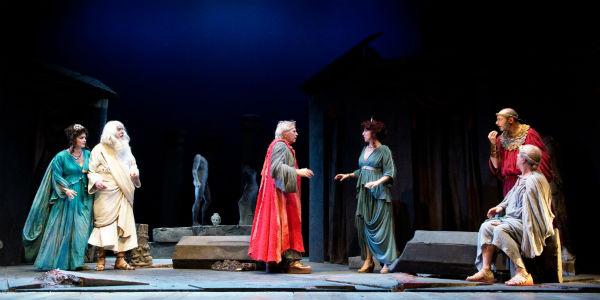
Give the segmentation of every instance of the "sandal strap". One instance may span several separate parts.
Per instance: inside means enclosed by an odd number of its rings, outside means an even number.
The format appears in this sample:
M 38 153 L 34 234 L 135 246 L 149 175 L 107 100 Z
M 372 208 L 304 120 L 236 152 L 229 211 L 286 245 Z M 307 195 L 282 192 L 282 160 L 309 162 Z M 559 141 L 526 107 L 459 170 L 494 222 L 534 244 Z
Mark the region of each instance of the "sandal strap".
M 488 277 L 493 277 L 493 272 L 490 270 L 487 269 L 483 269 L 481 270 L 475 274 L 473 275 L 480 277 L 481 279 L 490 278 Z
M 526 274 L 524 275 L 520 273 L 518 273 L 512 278 L 508 281 L 508 283 L 515 284 L 519 285 L 520 284 L 526 283 L 531 275 L 530 274 Z
M 492 271 L 490 270 L 483 270 L 483 269 L 468 277 L 467 280 L 476 281 L 489 281 L 494 280 L 494 275 Z
M 129 264 L 127 262 L 124 258 L 118 258 L 116 262 L 115 263 L 115 268 L 120 269 L 130 270 L 134 270 L 135 268 Z M 123 262 L 120 262 L 121 261 Z

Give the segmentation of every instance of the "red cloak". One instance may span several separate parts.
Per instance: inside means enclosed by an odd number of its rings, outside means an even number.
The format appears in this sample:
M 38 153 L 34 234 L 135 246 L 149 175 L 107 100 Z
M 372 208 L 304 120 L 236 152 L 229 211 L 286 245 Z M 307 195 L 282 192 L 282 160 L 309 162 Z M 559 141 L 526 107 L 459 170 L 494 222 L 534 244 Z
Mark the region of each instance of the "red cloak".
M 503 183 L 503 196 L 505 196 L 515 184 L 521 172 L 516 163 L 519 150 L 520 149 L 508 150 L 503 147 L 499 136 L 497 138 L 497 142 L 499 165 L 496 169 L 489 160 L 489 167 L 493 175 L 498 177 Z M 552 172 L 550 166 L 549 155 L 541 137 L 534 129 L 530 127 L 527 132 L 527 135 L 523 144 L 523 146 L 527 144 L 537 146 L 542 152 L 542 158 L 537 170 L 543 173 L 549 183 L 553 180 Z
M 269 145 L 261 173 L 262 178 L 257 198 L 248 254 L 253 259 L 258 261 L 279 263 L 282 259 L 282 253 L 290 249 L 303 253 L 304 249 L 302 234 L 300 190 L 300 177 L 296 176 L 297 184 L 297 192 L 291 193 L 286 193 L 276 188 L 274 178 L 270 175 L 271 163 L 271 158 L 274 146 L 278 142 L 284 142 L 293 156 L 296 163 L 294 167 L 297 168 L 297 162 L 295 158 L 295 151 L 289 144 L 282 139 L 276 139 Z

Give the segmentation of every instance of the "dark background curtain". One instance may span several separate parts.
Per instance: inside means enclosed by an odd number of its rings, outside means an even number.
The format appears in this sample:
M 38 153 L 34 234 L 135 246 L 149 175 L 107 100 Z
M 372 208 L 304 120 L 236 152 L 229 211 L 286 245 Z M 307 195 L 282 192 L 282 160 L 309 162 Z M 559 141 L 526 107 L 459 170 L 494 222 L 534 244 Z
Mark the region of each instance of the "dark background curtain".
M 505 107 L 512 107 L 547 140 L 552 149 L 556 173 L 560 176 L 555 184 L 559 191 L 555 198 L 556 226 L 561 228 L 563 243 L 577 255 L 577 272 L 596 272 L 595 252 L 586 245 L 591 224 L 598 206 L 595 200 L 600 179 L 599 159 L 597 155 L 598 141 L 589 135 L 599 128 L 598 119 L 586 103 L 600 98 L 598 79 L 590 80 L 591 69 L 599 65 L 597 55 L 563 58 L 550 63 L 543 58 L 533 56 L 515 57 L 499 60 L 490 65 L 481 65 L 471 59 L 440 60 L 432 59 L 382 60 L 373 49 L 363 42 L 309 80 L 304 87 L 313 102 L 311 114 L 323 115 L 323 138 L 310 141 L 316 144 L 322 143 L 324 172 L 322 197 L 326 217 L 323 223 L 325 260 L 342 263 L 350 256 L 360 255 L 353 221 L 356 204 L 355 181 L 336 183 L 332 178 L 338 173 L 346 173 L 356 169 L 359 154 L 363 146 L 360 123 L 372 117 L 385 122 L 389 135 L 383 142 L 392 150 L 398 174 L 392 189 L 398 251 L 402 251 L 405 243 L 416 230 L 444 230 L 477 231 L 488 209 L 501 201 L 502 196 L 498 180 L 490 174 L 488 167 L 489 147 L 488 132 L 495 129 L 495 112 Z M 512 71 L 518 68 L 525 71 L 519 73 Z M 319 155 L 313 151 L 309 155 Z

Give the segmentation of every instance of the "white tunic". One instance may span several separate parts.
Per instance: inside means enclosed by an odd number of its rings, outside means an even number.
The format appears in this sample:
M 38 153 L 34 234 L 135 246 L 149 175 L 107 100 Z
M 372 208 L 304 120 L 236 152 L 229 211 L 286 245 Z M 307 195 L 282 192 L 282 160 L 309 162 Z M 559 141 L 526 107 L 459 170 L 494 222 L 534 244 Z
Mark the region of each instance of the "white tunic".
M 115 150 L 108 146 L 99 144 L 92 150 L 89 163 L 89 183 L 88 190 L 91 194 L 95 194 L 94 203 L 94 228 L 88 241 L 89 244 L 117 252 L 123 252 L 137 247 L 137 237 L 133 209 L 133 196 L 135 188 L 141 186 L 139 180 L 134 181 L 130 175 L 134 173 L 139 175 L 134 157 L 130 154 L 125 161 L 116 155 Z M 95 183 L 101 180 L 107 188 L 102 190 L 96 190 Z

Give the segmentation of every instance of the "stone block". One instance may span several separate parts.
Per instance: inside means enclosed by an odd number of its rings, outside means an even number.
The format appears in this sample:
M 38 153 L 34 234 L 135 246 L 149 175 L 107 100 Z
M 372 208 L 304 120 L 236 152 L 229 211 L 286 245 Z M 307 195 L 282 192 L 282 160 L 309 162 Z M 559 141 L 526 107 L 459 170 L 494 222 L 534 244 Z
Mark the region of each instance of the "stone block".
M 477 251 L 477 232 L 428 231 L 417 230 L 412 240 L 407 243 L 403 252 L 399 259 L 393 264 L 391 269 L 396 272 L 434 274 L 453 277 L 465 277 L 472 274 L 477 271 L 474 264 Z
M 153 229 L 153 241 L 156 242 L 177 243 L 183 236 L 232 236 L 251 235 L 251 225 L 220 225 L 216 226 L 208 225 L 198 225 L 200 226 L 184 227 L 166 227 Z
M 153 241 L 156 242 L 177 243 L 182 237 L 186 236 L 190 236 L 194 235 L 191 227 L 165 227 L 163 228 L 157 228 L 153 229 Z
M 215 261 L 224 260 L 236 260 L 242 262 L 250 262 L 251 260 L 247 253 L 248 251 L 250 236 L 245 234 L 244 236 L 189 236 L 183 237 L 175 247 L 172 258 L 174 268 L 204 268 L 208 269 Z
M 237 236 L 250 235 L 252 226 L 250 225 L 219 225 L 215 226 L 207 225 L 203 225 L 199 226 L 193 226 L 192 229 L 193 235 L 200 236 Z
M 175 246 L 177 243 L 155 242 L 151 242 L 149 243 L 150 249 L 150 254 L 153 258 L 158 259 L 171 259 L 174 251 Z

